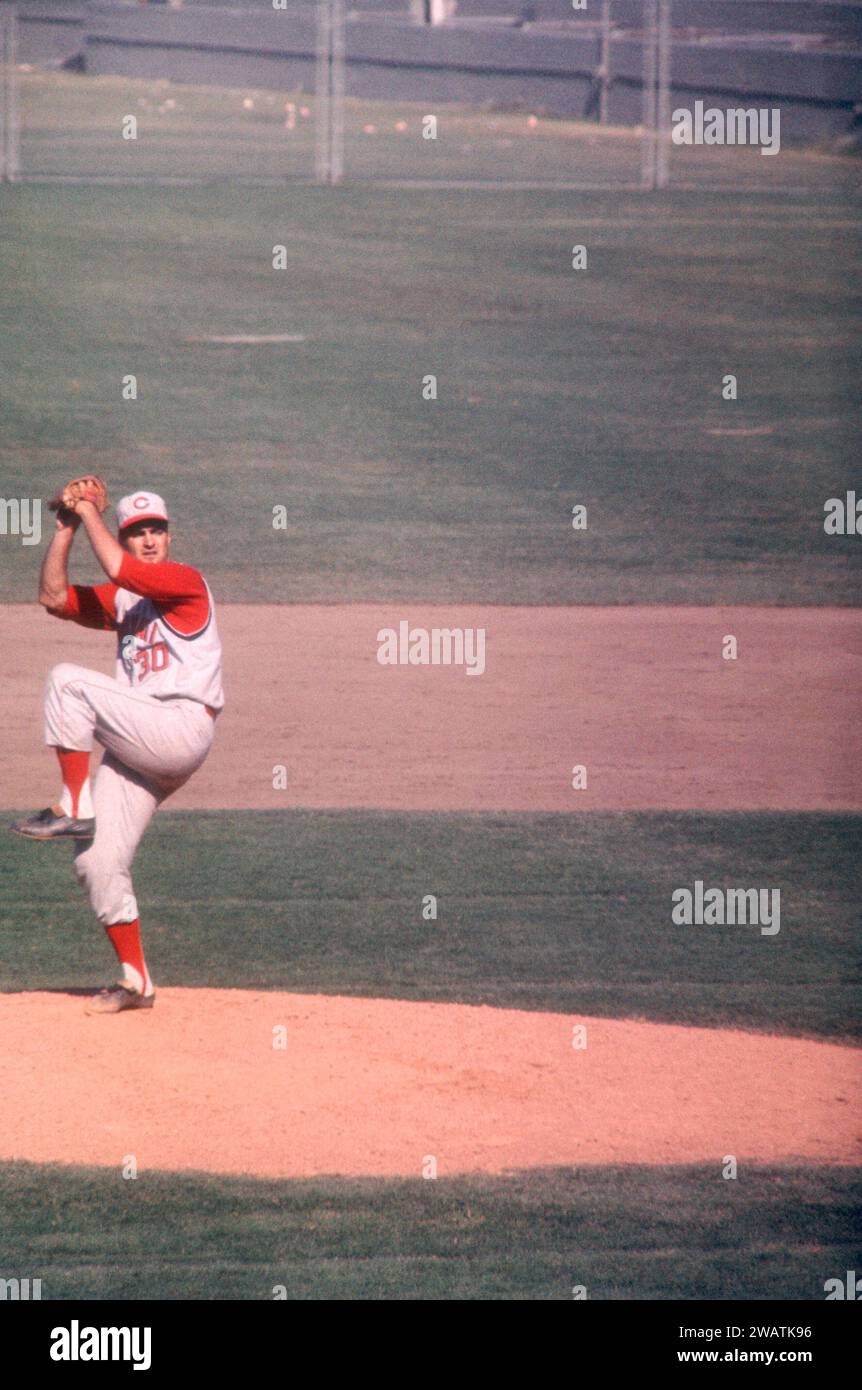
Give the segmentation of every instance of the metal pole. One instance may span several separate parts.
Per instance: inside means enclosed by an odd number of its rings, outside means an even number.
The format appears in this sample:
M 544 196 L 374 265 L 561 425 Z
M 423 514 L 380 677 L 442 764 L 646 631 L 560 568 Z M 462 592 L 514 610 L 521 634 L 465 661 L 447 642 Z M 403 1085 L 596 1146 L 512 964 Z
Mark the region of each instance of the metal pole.
M 315 178 L 318 183 L 330 182 L 331 134 L 330 63 L 332 43 L 332 27 L 331 0 L 317 0 L 316 57 L 315 80 Z
M 10 69 L 8 78 L 9 96 L 9 181 L 17 181 L 20 170 L 20 144 L 19 89 L 17 70 L 18 56 L 18 8 L 13 8 L 10 13 L 11 26 Z
M 9 79 L 7 71 L 7 20 L 8 12 L 4 6 L 0 11 L 0 181 L 6 182 L 7 177 L 8 155 L 7 145 L 8 141 L 8 85 Z
M 657 0 L 643 0 L 642 14 L 643 46 L 643 116 L 642 120 L 643 130 L 641 184 L 644 189 L 654 189 L 656 185 L 656 88 Z
M 4 6 L 2 17 L 2 95 L 2 161 L 0 165 L 0 180 L 13 183 L 19 174 L 19 134 L 17 100 L 17 13 L 13 6 Z
M 659 0 L 658 28 L 657 111 L 656 188 L 666 188 L 669 181 L 669 164 L 671 137 L 671 113 L 670 109 L 671 87 L 672 35 L 672 0 Z
M 330 182 L 337 185 L 343 177 L 344 152 L 345 48 L 345 17 L 343 0 L 332 0 L 332 18 L 331 31 L 332 43 L 330 73 L 330 122 L 331 126 L 330 161 Z
M 601 124 L 606 124 L 608 117 L 608 98 L 610 82 L 610 31 L 611 27 L 610 16 L 611 0 L 602 0 L 601 31 L 600 62 L 600 83 L 599 120 Z

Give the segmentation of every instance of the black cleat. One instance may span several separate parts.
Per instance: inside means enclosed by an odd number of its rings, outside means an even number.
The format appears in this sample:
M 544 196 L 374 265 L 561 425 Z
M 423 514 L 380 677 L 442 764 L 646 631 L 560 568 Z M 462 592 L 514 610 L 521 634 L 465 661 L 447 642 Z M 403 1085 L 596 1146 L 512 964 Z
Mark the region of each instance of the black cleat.
M 14 833 L 36 840 L 46 840 L 64 837 L 78 839 L 92 839 L 95 834 L 95 818 L 80 819 L 67 816 L 60 806 L 46 808 L 12 824 L 10 828 Z
M 121 982 L 115 986 L 109 987 L 100 991 L 89 1000 L 85 1010 L 89 1014 L 115 1014 L 126 1010 L 149 1009 L 154 1006 L 155 994 L 143 995 L 133 988 Z

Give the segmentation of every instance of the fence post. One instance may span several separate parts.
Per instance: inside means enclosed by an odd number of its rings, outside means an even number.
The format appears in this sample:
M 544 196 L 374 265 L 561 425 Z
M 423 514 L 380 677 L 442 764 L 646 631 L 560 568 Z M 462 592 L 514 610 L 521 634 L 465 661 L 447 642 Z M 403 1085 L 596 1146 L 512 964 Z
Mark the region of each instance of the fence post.
M 599 120 L 601 124 L 606 124 L 608 119 L 608 99 L 610 83 L 610 39 L 611 19 L 610 12 L 611 0 L 602 0 L 601 30 Z
M 331 111 L 330 90 L 331 18 L 330 0 L 317 0 L 315 91 L 315 178 L 318 183 L 328 183 L 330 176 L 330 139 Z
M 4 5 L 0 4 L 0 182 L 5 182 L 7 178 L 7 91 L 8 81 L 6 61 L 7 41 L 6 37 L 7 19 L 8 11 Z
M 643 96 L 643 114 L 642 121 L 643 131 L 641 185 L 645 189 L 654 189 L 656 185 L 656 57 L 657 35 L 657 0 L 643 0 L 642 20 L 643 64 L 642 70 Z
M 672 41 L 672 0 L 659 0 L 658 28 L 657 115 L 656 188 L 668 187 L 671 135 L 671 113 L 670 109 Z
M 17 10 L 12 6 L 3 5 L 2 10 L 2 88 L 2 140 L 0 144 L 0 180 L 13 183 L 19 175 L 19 134 L 17 90 Z
M 331 29 L 332 47 L 330 71 L 331 77 L 330 117 L 331 125 L 330 150 L 330 183 L 339 184 L 343 176 L 344 156 L 344 109 L 345 87 L 345 23 L 344 0 L 332 0 L 332 18 Z
M 315 116 L 316 125 L 315 154 L 315 174 L 317 183 L 334 185 L 341 181 L 343 173 L 345 39 L 345 21 L 343 0 L 317 0 L 316 89 Z

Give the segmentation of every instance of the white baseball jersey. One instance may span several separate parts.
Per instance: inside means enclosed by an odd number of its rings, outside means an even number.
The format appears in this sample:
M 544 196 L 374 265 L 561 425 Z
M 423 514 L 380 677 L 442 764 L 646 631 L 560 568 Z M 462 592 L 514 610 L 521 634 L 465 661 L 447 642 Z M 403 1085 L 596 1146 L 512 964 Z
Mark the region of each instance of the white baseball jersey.
M 89 627 L 117 631 L 116 680 L 161 700 L 183 698 L 197 701 L 217 713 L 225 705 L 221 677 L 221 649 L 212 594 L 202 575 L 191 567 L 169 561 L 156 564 L 140 561 L 126 554 L 116 582 L 92 586 L 70 586 L 65 607 L 56 615 Z

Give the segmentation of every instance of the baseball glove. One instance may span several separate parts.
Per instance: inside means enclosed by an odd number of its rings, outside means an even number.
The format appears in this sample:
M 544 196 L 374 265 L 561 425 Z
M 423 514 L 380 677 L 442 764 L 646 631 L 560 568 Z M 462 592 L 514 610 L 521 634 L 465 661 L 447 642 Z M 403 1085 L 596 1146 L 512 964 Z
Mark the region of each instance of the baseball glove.
M 101 514 L 106 510 L 108 503 L 108 495 L 105 483 L 96 475 L 88 475 L 71 481 L 48 502 L 49 510 L 56 512 L 61 520 L 69 522 L 76 518 L 75 506 L 82 499 L 93 503 Z

